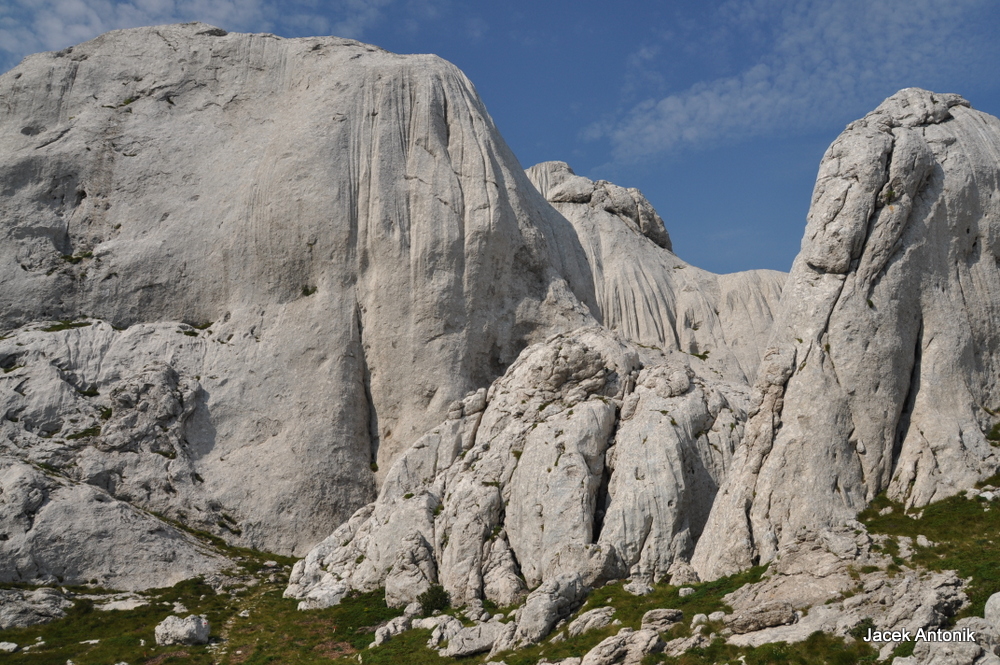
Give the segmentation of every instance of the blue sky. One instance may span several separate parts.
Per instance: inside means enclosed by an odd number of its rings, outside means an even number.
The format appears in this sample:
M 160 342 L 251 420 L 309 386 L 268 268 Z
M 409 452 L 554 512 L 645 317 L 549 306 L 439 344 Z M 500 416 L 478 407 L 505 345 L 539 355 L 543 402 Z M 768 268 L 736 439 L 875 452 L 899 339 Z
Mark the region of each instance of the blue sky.
M 997 0 L 709 0 L 701 2 L 542 0 L 495 3 L 441 0 L 0 0 L 0 71 L 11 68 L 27 53 L 63 48 L 115 28 L 200 20 L 234 31 L 269 32 L 288 37 L 327 34 L 357 38 L 399 53 L 433 52 L 457 64 L 473 80 L 502 133 L 524 166 L 551 159 L 567 160 L 579 174 L 641 188 L 665 220 L 677 253 L 687 261 L 718 273 L 760 267 L 787 270 L 799 246 L 817 165 L 825 149 L 849 121 L 865 114 L 897 89 L 912 86 L 963 94 L 975 108 L 1000 116 L 1000 9 Z

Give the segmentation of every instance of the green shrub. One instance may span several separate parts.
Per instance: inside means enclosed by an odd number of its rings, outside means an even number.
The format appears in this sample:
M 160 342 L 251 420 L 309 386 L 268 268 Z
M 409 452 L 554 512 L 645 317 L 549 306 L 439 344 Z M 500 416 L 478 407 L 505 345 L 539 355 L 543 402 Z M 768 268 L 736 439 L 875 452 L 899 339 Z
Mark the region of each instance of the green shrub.
M 421 607 L 421 610 L 424 616 L 429 616 L 436 610 L 444 611 L 450 607 L 451 603 L 450 595 L 440 584 L 430 585 L 428 590 L 418 595 L 417 600 Z

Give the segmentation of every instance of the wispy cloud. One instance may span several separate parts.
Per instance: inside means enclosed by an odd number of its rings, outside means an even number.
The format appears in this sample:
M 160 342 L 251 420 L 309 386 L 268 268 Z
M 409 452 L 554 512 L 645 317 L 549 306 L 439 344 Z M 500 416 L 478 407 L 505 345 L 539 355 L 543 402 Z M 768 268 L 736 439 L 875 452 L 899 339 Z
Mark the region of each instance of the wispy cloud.
M 93 38 L 109 30 L 187 21 L 203 21 L 229 30 L 246 31 L 280 31 L 284 34 L 332 34 L 361 39 L 373 26 L 386 19 L 387 10 L 396 0 L 9 0 L 0 4 L 0 71 L 6 70 L 27 54 L 45 50 L 56 50 Z
M 733 75 L 702 81 L 666 96 L 636 103 L 620 116 L 588 128 L 585 138 L 609 138 L 617 160 L 630 162 L 637 157 L 753 136 L 812 130 L 856 116 L 896 89 L 913 85 L 944 85 L 974 70 L 976 63 L 992 62 L 998 49 L 980 27 L 983 14 L 998 12 L 989 0 L 906 0 L 728 0 L 717 10 L 713 29 L 702 37 L 707 46 L 738 40 L 753 56 Z M 635 55 L 633 65 L 648 63 L 649 46 Z

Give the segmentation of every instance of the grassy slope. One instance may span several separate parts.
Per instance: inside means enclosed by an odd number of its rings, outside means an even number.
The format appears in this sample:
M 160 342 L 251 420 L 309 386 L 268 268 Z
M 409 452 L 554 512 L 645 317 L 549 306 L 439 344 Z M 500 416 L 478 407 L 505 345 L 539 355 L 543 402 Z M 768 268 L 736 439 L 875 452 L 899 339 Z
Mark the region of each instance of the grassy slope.
M 292 561 L 265 553 L 228 547 L 220 540 L 202 533 L 197 536 L 239 562 L 234 575 L 255 576 L 259 583 L 235 594 L 216 594 L 201 580 L 190 580 L 171 588 L 147 592 L 152 604 L 134 610 L 105 612 L 95 611 L 90 601 L 79 599 L 67 618 L 44 625 L 0 632 L 0 641 L 12 641 L 24 646 L 41 638 L 46 645 L 34 651 L 3 656 L 4 662 L 63 665 L 70 659 L 77 665 L 96 665 L 125 661 L 134 665 L 168 663 L 316 663 L 355 664 L 360 650 L 367 665 L 433 665 L 459 662 L 465 665 L 479 665 L 487 659 L 482 655 L 459 660 L 443 658 L 425 645 L 430 631 L 409 631 L 374 649 L 367 649 L 377 626 L 400 612 L 386 607 L 380 591 L 353 597 L 331 609 L 299 612 L 296 601 L 281 598 L 287 579 L 283 572 L 272 577 L 262 562 L 273 558 L 286 567 Z M 914 537 L 921 534 L 938 544 L 928 548 L 917 547 L 909 563 L 897 559 L 897 563 L 937 570 L 952 569 L 971 581 L 967 589 L 971 603 L 959 616 L 981 615 L 986 598 L 1000 589 L 1000 510 L 982 501 L 955 497 L 924 508 L 920 517 L 905 514 L 901 506 L 879 497 L 860 517 L 872 533 Z M 694 586 L 696 593 L 681 599 L 677 588 L 659 584 L 649 596 L 633 597 L 618 584 L 595 589 L 579 612 L 611 604 L 620 624 L 554 643 L 551 638 L 535 646 L 499 656 L 510 665 L 533 665 L 541 659 L 555 660 L 580 655 L 625 626 L 638 628 L 643 613 L 658 606 L 682 609 L 686 619 L 664 639 L 690 635 L 689 620 L 696 614 L 726 609 L 721 597 L 744 584 L 759 580 L 764 569 L 758 568 L 727 578 Z M 754 649 L 732 647 L 720 639 L 707 647 L 693 650 L 677 659 L 653 654 L 643 662 L 695 665 L 714 663 L 798 663 L 847 665 L 874 661 L 875 652 L 867 645 L 817 633 L 801 644 L 770 644 Z M 190 612 L 208 615 L 215 645 L 188 647 L 155 647 L 153 627 L 172 612 L 174 601 L 184 604 Z M 891 538 L 885 547 L 889 554 L 898 554 L 897 542 Z M 80 642 L 98 639 L 97 645 Z M 893 511 L 879 515 L 889 505 Z
M 930 505 L 914 514 L 906 514 L 901 504 L 893 503 L 881 495 L 858 517 L 872 533 L 881 533 L 893 536 L 906 536 L 916 540 L 917 535 L 923 535 L 936 545 L 926 548 L 913 545 L 915 551 L 910 564 L 934 571 L 955 570 L 960 578 L 971 580 L 965 589 L 971 603 L 955 617 L 982 616 L 986 600 L 1000 588 L 1000 505 L 993 505 L 981 499 L 968 499 L 962 494 Z M 898 555 L 898 544 L 892 539 L 886 546 L 887 554 Z M 980 484 L 997 486 L 1000 482 L 1000 476 L 995 476 Z M 893 509 L 885 515 L 878 515 L 887 508 Z M 902 563 L 897 557 L 896 564 Z

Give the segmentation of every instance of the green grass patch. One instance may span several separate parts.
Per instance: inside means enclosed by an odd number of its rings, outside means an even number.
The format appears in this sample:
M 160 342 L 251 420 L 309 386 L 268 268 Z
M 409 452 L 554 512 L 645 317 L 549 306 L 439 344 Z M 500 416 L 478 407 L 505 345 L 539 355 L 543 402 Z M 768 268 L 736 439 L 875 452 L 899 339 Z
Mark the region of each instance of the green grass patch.
M 880 495 L 859 517 L 870 532 L 914 538 L 922 534 L 936 545 L 928 548 L 914 546 L 915 552 L 911 560 L 913 564 L 932 571 L 955 570 L 960 578 L 972 578 L 965 590 L 971 603 L 955 617 L 982 616 L 985 603 L 989 596 L 1000 590 L 1000 508 L 978 499 L 968 499 L 963 495 L 958 495 L 924 507 L 920 519 L 905 513 L 903 506 Z M 895 540 L 889 540 L 883 550 L 892 557 L 897 569 L 904 562 L 898 557 L 899 549 Z M 883 516 L 877 513 L 890 506 L 893 511 Z M 983 484 L 995 481 L 995 477 L 987 480 Z
M 71 329 L 84 327 L 92 325 L 92 322 L 88 321 L 60 320 L 59 322 L 50 326 L 44 327 L 40 330 L 44 332 L 57 332 Z
M 790 644 L 783 642 L 769 643 L 756 648 L 742 648 L 729 645 L 722 639 L 716 639 L 707 647 L 693 649 L 679 657 L 668 657 L 661 654 L 649 656 L 641 662 L 645 665 L 652 665 L 656 663 L 666 663 L 672 665 L 710 665 L 714 664 L 739 665 L 851 665 L 876 662 L 878 652 L 863 642 L 848 643 L 842 638 L 816 631 L 802 642 Z
M 82 253 L 78 255 L 61 255 L 62 260 L 68 263 L 73 264 L 77 264 L 85 259 L 89 259 L 93 257 L 92 252 L 88 251 Z
M 101 432 L 101 426 L 94 426 L 66 436 L 66 440 L 75 440 L 79 439 L 99 436 Z
M 3 656 L 5 662 L 39 665 L 64 665 L 70 659 L 77 665 L 101 665 L 125 661 L 133 664 L 192 663 L 196 665 L 250 663 L 329 663 L 331 659 L 371 643 L 375 627 L 401 612 L 385 607 L 383 590 L 347 598 L 340 606 L 323 610 L 299 612 L 296 600 L 281 598 L 288 579 L 284 568 L 294 562 L 293 558 L 227 545 L 220 537 L 184 527 L 173 520 L 164 520 L 197 536 L 204 544 L 230 557 L 238 566 L 228 574 L 244 577 L 255 575 L 259 582 L 235 593 L 215 591 L 199 577 L 167 588 L 144 592 L 151 604 L 133 610 L 104 612 L 95 609 L 91 600 L 78 598 L 66 617 L 43 625 L 0 631 L 0 641 L 12 641 L 23 648 L 41 639 L 45 644 L 32 650 Z M 211 626 L 211 639 L 220 650 L 214 652 L 207 645 L 156 647 L 154 633 L 155 626 L 174 611 L 174 603 L 181 603 L 189 610 L 179 615 L 200 614 L 207 617 Z M 108 590 L 86 587 L 69 588 L 75 594 L 101 594 Z M 34 589 L 31 585 L 5 584 L 8 588 Z M 278 563 L 278 568 L 264 564 L 272 560 Z M 98 640 L 98 644 L 80 644 L 90 640 Z M 250 616 L 239 616 L 245 609 Z
M 191 613 L 206 615 L 212 627 L 212 634 L 217 635 L 227 616 L 235 610 L 235 601 L 227 595 L 218 595 L 199 578 L 180 583 L 174 587 L 147 592 L 151 604 L 132 610 L 107 612 L 95 610 L 91 599 L 77 599 L 65 618 L 44 625 L 0 631 L 0 640 L 14 642 L 23 647 L 36 642 L 40 638 L 45 644 L 26 653 L 20 652 L 5 656 L 5 661 L 13 663 L 25 662 L 34 665 L 65 665 L 68 659 L 79 665 L 92 665 L 119 662 L 143 663 L 157 657 L 168 657 L 185 652 L 184 663 L 207 664 L 215 661 L 206 646 L 155 647 L 154 626 L 173 612 L 173 601 L 182 602 Z M 98 639 L 98 644 L 80 644 L 85 641 Z
M 986 435 L 986 439 L 993 445 L 1000 445 L 1000 421 L 994 425 Z
M 256 596 L 248 603 L 249 617 L 236 617 L 227 635 L 227 654 L 218 661 L 222 664 L 237 663 L 322 663 L 339 662 L 340 657 L 348 658 L 345 662 L 357 663 L 355 653 L 369 645 L 374 639 L 375 627 L 400 614 L 401 610 L 389 608 L 384 604 L 384 591 L 380 589 L 366 594 L 355 594 L 344 599 L 339 605 L 326 609 L 302 611 L 296 610 L 298 600 L 282 598 L 282 588 L 274 588 Z M 411 632 L 392 639 L 387 645 L 402 645 Z M 384 661 L 370 660 L 366 651 L 365 663 Z M 430 631 L 426 631 L 423 642 L 429 637 Z M 420 662 L 404 660 L 396 662 Z

